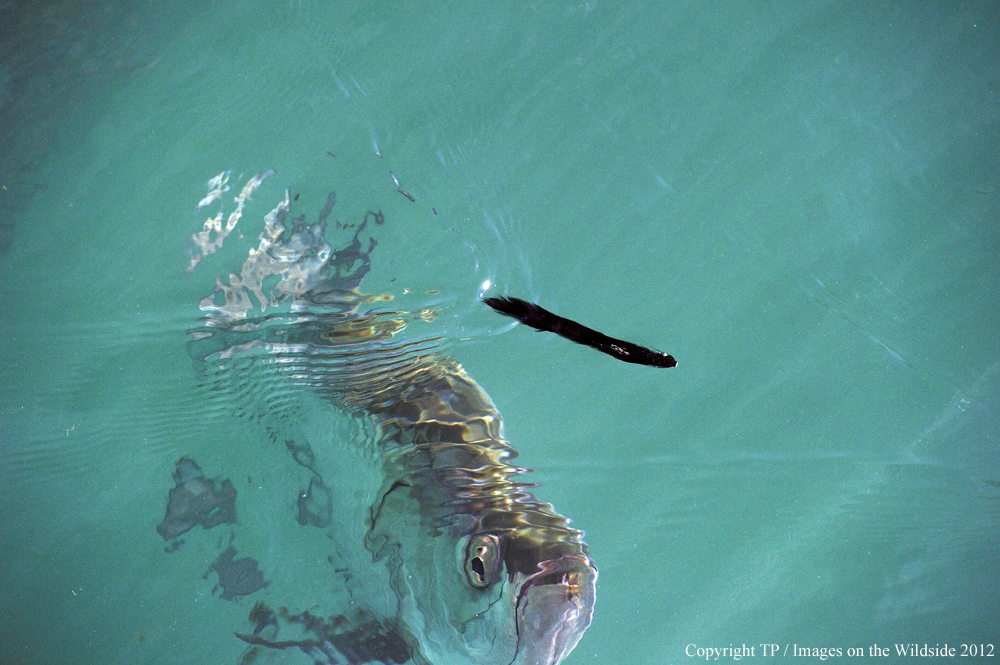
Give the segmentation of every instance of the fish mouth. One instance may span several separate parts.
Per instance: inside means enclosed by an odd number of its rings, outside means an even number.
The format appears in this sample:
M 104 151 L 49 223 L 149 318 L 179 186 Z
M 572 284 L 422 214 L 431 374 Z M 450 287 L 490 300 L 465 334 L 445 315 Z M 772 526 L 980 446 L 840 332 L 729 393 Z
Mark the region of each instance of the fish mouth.
M 542 562 L 538 572 L 524 579 L 518 594 L 515 612 L 517 631 L 517 654 L 510 665 L 556 665 L 572 651 L 591 622 L 595 598 L 596 569 L 586 556 L 570 555 Z

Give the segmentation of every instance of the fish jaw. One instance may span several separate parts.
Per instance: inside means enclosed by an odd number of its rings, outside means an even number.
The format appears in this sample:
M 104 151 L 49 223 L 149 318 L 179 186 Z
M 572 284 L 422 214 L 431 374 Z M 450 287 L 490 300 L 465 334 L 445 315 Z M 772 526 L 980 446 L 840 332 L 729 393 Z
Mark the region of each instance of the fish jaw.
M 517 597 L 515 612 L 517 628 L 517 655 L 510 665 L 557 665 L 572 651 L 590 624 L 595 600 L 597 571 L 588 557 L 572 555 L 539 563 L 540 571 L 526 578 L 519 572 L 514 580 Z

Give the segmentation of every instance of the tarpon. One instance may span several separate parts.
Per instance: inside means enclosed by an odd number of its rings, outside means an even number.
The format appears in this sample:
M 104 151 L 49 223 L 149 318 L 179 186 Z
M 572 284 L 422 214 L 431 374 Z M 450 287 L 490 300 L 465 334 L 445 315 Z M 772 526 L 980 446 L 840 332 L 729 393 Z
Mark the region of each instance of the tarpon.
M 366 509 L 362 537 L 367 559 L 352 559 L 353 570 L 330 569 L 330 584 L 352 576 L 360 579 L 369 573 L 355 568 L 366 564 L 379 582 L 352 590 L 351 607 L 337 607 L 325 616 L 305 608 L 274 608 L 270 600 L 258 603 L 250 614 L 251 628 L 237 635 L 256 648 L 303 650 L 318 663 L 372 663 L 554 665 L 572 651 L 592 620 L 597 572 L 580 532 L 550 506 L 535 499 L 522 479 L 525 470 L 510 464 L 518 453 L 504 437 L 500 414 L 486 393 L 440 345 L 440 339 L 400 335 L 409 322 L 433 315 L 379 310 L 382 300 L 359 292 L 376 241 L 361 242 L 365 221 L 345 248 L 335 251 L 324 237 L 325 218 L 310 226 L 300 217 L 290 230 L 285 224 L 291 205 L 287 189 L 283 201 L 265 217 L 265 226 L 239 274 L 216 282 L 216 292 L 202 301 L 203 325 L 191 331 L 190 351 L 219 386 L 236 385 L 249 394 L 256 389 L 244 379 L 225 383 L 250 365 L 297 392 L 282 389 L 280 400 L 314 400 L 366 418 L 370 425 L 371 460 L 379 475 L 378 489 Z M 298 523 L 326 529 L 334 545 L 349 529 L 339 531 L 332 505 L 339 491 L 319 462 L 327 446 L 316 434 L 288 436 L 271 423 L 272 438 L 283 439 L 296 462 L 312 474 L 308 490 L 300 493 Z

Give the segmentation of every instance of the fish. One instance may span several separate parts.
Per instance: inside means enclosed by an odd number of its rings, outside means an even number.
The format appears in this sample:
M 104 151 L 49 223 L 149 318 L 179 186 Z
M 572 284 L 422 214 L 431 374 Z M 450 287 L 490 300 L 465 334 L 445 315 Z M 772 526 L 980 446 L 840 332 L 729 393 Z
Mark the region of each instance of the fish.
M 325 223 L 336 202 L 336 192 L 330 192 L 326 202 L 319 214 L 319 220 L 321 223 Z M 297 193 L 295 199 L 297 202 L 299 196 Z
M 378 308 L 391 297 L 366 295 L 360 290 L 378 241 L 364 234 L 377 213 L 367 212 L 349 242 L 335 250 L 324 236 L 325 220 L 286 226 L 290 203 L 288 189 L 283 200 L 266 216 L 258 247 L 250 251 L 239 273 L 216 281 L 216 291 L 201 300 L 202 320 L 190 331 L 189 352 L 199 366 L 209 395 L 244 400 L 236 410 L 261 423 L 275 441 L 283 440 L 294 461 L 309 474 L 309 490 L 300 489 L 298 524 L 323 531 L 330 546 L 328 584 L 343 584 L 332 601 L 327 591 L 314 590 L 328 602 L 323 612 L 288 606 L 276 583 L 257 591 L 259 600 L 247 618 L 251 628 L 232 631 L 252 649 L 300 650 L 318 663 L 557 665 L 575 648 L 593 620 L 598 572 L 581 532 L 549 504 L 536 499 L 524 477 L 527 471 L 513 464 L 519 453 L 505 437 L 502 417 L 487 393 L 447 351 L 440 336 L 416 334 L 409 324 L 434 319 L 426 313 Z M 334 411 L 364 419 L 357 445 L 337 447 L 323 418 Z
M 670 354 L 611 337 L 571 320 L 555 314 L 535 304 L 514 297 L 500 296 L 485 298 L 483 302 L 499 313 L 513 318 L 539 331 L 552 332 L 566 339 L 595 349 L 624 362 L 663 368 L 671 368 L 677 365 L 676 359 Z

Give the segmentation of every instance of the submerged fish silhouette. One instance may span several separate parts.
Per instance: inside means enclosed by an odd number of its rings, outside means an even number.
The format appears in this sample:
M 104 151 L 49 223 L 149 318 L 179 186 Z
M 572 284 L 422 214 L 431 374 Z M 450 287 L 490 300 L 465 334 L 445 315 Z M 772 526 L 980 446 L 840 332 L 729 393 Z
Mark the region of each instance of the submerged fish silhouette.
M 190 352 L 202 365 L 215 395 L 227 390 L 260 397 L 267 407 L 259 416 L 278 441 L 281 422 L 301 424 L 300 404 L 306 393 L 350 413 L 363 414 L 372 425 L 367 450 L 380 487 L 368 505 L 360 542 L 344 543 L 343 534 L 352 532 L 323 501 L 311 501 L 317 507 L 303 518 L 301 492 L 299 524 L 330 528 L 329 535 L 338 546 L 364 548 L 348 567 L 330 570 L 330 581 L 349 579 L 351 607 L 337 607 L 327 617 L 305 611 L 274 610 L 263 600 L 250 614 L 253 630 L 238 636 L 256 648 L 300 649 L 319 663 L 468 663 L 516 665 L 555 665 L 574 648 L 592 620 L 597 573 L 580 532 L 548 504 L 537 501 L 520 478 L 526 471 L 510 464 L 518 453 L 504 437 L 500 415 L 488 396 L 455 360 L 441 351 L 438 338 L 396 337 L 417 314 L 360 310 L 374 300 L 357 292 L 369 268 L 374 239 L 362 246 L 363 221 L 349 245 L 335 252 L 323 237 L 323 221 L 308 226 L 299 218 L 290 232 L 284 225 L 291 204 L 287 190 L 283 201 L 266 217 L 259 245 L 228 284 L 218 281 L 215 294 L 201 301 L 205 324 L 191 332 Z M 338 495 L 339 485 L 324 480 L 321 460 L 326 443 L 313 437 L 311 443 L 285 440 L 296 462 L 313 474 L 308 495 L 318 486 Z M 274 586 L 260 593 L 275 595 Z M 289 398 L 289 386 L 300 392 Z

